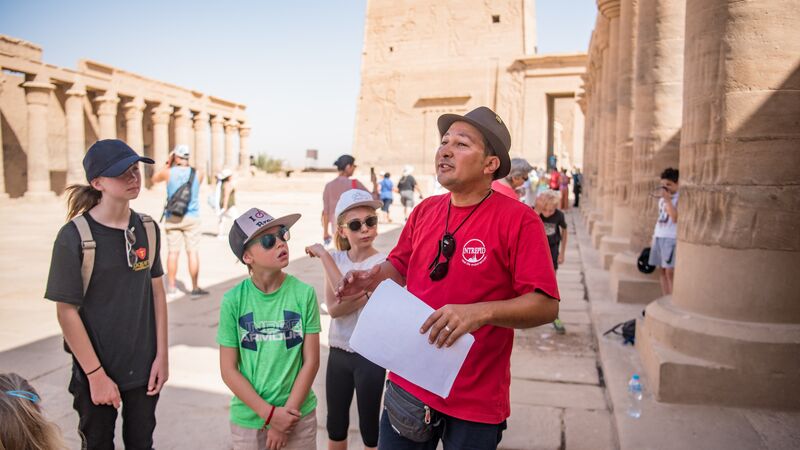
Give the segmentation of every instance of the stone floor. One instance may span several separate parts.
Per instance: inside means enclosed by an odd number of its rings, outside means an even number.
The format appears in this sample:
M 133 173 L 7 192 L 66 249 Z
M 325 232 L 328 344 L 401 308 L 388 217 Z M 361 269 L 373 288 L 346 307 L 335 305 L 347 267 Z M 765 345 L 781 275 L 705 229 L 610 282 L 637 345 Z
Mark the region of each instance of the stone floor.
M 607 272 L 602 271 L 578 215 L 569 212 L 570 233 L 566 262 L 557 273 L 562 297 L 560 316 L 567 326 L 567 334 L 558 336 L 550 325 L 517 331 L 512 363 L 512 416 L 500 447 L 506 449 L 605 449 L 754 448 L 775 449 L 800 447 L 800 416 L 794 413 L 695 406 L 659 404 L 646 395 L 642 419 L 634 420 L 624 415 L 624 386 L 630 374 L 641 369 L 635 351 L 617 340 L 600 336 L 603 330 L 640 312 L 643 306 L 613 304 L 609 298 Z M 77 417 L 71 408 L 71 397 L 66 391 L 70 362 L 61 349 L 59 330 L 51 302 L 42 299 L 53 239 L 64 218 L 63 200 L 44 202 L 1 201 L 0 207 L 0 298 L 0 371 L 15 371 L 30 379 L 42 395 L 47 414 L 62 428 L 72 448 L 80 448 L 76 430 Z M 169 302 L 170 344 L 170 378 L 159 403 L 156 447 L 162 449 L 229 449 L 227 410 L 230 394 L 218 375 L 218 350 L 214 341 L 220 295 L 245 275 L 245 269 L 235 261 L 226 242 L 215 239 L 212 215 L 204 208 L 204 234 L 201 241 L 201 284 L 212 292 L 210 296 L 192 301 L 186 295 Z M 238 197 L 241 207 L 259 206 L 275 216 L 299 211 L 304 216 L 292 230 L 290 273 L 313 285 L 321 296 L 322 278 L 319 262 L 306 257 L 301 250 L 321 237 L 318 222 L 322 186 L 331 175 L 299 175 L 291 179 L 263 176 L 245 182 Z M 319 448 L 326 448 L 324 375 L 327 356 L 327 336 L 322 334 L 322 366 L 313 388 L 320 399 L 318 439 Z M 376 246 L 388 251 L 398 238 L 402 219 L 401 208 L 393 208 L 394 224 L 382 224 Z M 163 203 L 163 191 L 144 192 L 132 207 L 156 216 Z M 350 448 L 362 448 L 355 417 L 351 410 Z M 184 259 L 179 271 L 179 282 L 189 284 Z M 323 315 L 323 329 L 327 329 L 329 318 Z

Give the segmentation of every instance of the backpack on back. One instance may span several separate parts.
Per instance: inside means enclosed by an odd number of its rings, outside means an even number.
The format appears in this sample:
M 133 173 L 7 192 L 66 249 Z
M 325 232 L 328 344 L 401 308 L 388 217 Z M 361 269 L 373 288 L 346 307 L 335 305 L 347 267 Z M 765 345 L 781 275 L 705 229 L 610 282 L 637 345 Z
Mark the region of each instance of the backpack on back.
M 190 173 L 189 178 L 186 183 L 182 184 L 168 199 L 164 209 L 164 213 L 161 218 L 168 213 L 171 216 L 182 217 L 186 214 L 192 195 L 191 191 L 195 175 L 195 169 L 190 167 Z

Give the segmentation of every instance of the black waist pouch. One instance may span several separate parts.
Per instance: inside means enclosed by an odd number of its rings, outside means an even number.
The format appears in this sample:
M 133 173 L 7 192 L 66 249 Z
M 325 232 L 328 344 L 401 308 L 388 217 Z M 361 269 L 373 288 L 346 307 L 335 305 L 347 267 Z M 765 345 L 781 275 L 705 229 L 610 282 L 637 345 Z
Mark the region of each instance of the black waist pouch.
M 387 380 L 384 398 L 384 408 L 387 413 L 392 428 L 399 434 L 405 438 L 418 443 L 427 442 L 433 437 L 434 429 L 438 424 L 439 420 L 435 417 L 436 412 L 412 395 L 391 381 Z

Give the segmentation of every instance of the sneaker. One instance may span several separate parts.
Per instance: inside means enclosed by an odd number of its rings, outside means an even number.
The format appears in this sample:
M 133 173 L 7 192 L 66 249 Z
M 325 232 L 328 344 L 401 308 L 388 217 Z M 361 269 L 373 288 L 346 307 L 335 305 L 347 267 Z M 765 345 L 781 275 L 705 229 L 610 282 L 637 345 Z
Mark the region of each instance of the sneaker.
M 562 321 L 558 318 L 556 318 L 552 323 L 555 329 L 557 334 L 565 334 L 566 330 L 564 326 Z
M 193 289 L 190 294 L 192 298 L 196 298 L 210 294 L 209 293 L 209 292 L 198 287 L 198 288 Z

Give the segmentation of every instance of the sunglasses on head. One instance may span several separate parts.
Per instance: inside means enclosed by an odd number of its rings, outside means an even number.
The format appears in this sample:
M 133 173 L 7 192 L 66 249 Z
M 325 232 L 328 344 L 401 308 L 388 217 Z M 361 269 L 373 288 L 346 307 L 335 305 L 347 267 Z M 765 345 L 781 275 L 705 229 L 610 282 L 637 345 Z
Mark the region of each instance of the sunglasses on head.
M 273 248 L 276 244 L 278 239 L 286 243 L 290 238 L 289 230 L 286 226 L 281 226 L 277 233 L 271 234 L 267 234 L 261 235 L 259 239 L 252 241 L 251 244 L 255 242 L 259 242 L 264 249 L 268 250 Z
M 378 222 L 377 216 L 368 216 L 363 221 L 359 219 L 354 219 L 348 222 L 347 222 L 346 226 L 352 231 L 357 231 L 361 230 L 363 225 L 367 225 L 367 228 L 372 228 L 376 226 Z
M 133 228 L 128 229 L 126 228 L 124 233 L 125 237 L 126 247 L 127 263 L 129 268 L 133 268 L 138 261 L 138 257 L 133 247 L 136 242 L 136 237 Z
M 432 271 L 428 274 L 432 281 L 438 281 L 442 279 L 447 275 L 449 267 L 449 262 L 455 252 L 456 244 L 454 237 L 449 233 L 445 233 L 439 243 L 439 248 L 435 258 L 427 268 Z M 445 256 L 445 261 L 441 262 L 439 260 L 441 256 Z

